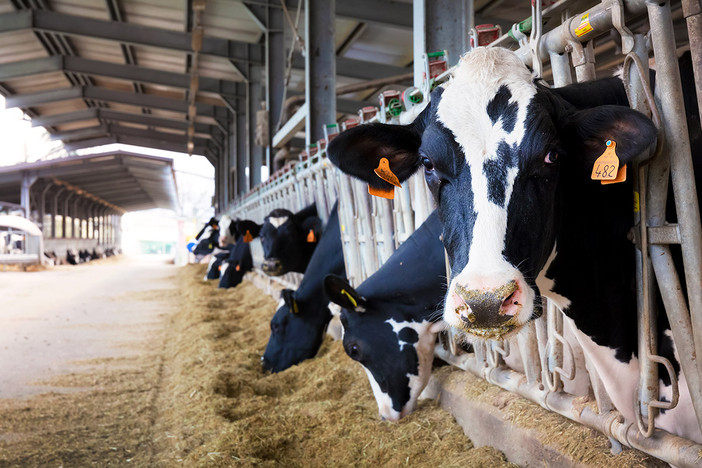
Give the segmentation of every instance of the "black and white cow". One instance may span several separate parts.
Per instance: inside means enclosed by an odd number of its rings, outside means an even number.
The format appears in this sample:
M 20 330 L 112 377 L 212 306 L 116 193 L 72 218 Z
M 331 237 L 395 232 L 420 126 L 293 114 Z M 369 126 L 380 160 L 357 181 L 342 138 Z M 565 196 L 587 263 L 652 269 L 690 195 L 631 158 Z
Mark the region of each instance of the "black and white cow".
M 421 167 L 436 202 L 443 227 L 444 243 L 451 263 L 451 280 L 444 307 L 444 321 L 472 337 L 505 337 L 542 313 L 540 298 L 542 294 L 553 300 L 573 322 L 586 356 L 598 371 L 617 409 L 629 420 L 634 420 L 634 397 L 638 376 L 634 246 L 626 237 L 633 224 L 633 198 L 631 163 L 627 181 L 606 186 L 591 179 L 594 163 L 612 141 L 622 166 L 652 151 L 657 141 L 657 131 L 649 119 L 630 108 L 620 79 L 613 77 L 552 90 L 537 82 L 513 52 L 499 48 L 473 50 L 462 58 L 450 82 L 432 93 L 430 104 L 412 124 L 405 126 L 371 124 L 353 128 L 336 137 L 327 149 L 330 157 L 341 169 L 379 188 L 392 187 L 373 173 L 382 157 L 388 158 L 391 170 L 403 181 Z M 702 441 L 681 374 L 681 402 L 658 417 L 656 425 L 676 434 Z M 661 327 L 659 350 L 673 359 L 670 333 Z M 662 380 L 661 396 L 670 399 L 670 387 Z
M 322 223 L 317 214 L 316 204 L 313 204 L 294 214 L 287 209 L 275 209 L 265 217 L 260 233 L 261 242 L 264 252 L 264 260 L 261 269 L 270 276 L 279 276 L 292 271 L 304 273 L 315 249 L 322 230 Z
M 252 239 L 259 235 L 260 226 L 252 221 L 244 220 L 237 221 L 239 236 L 230 251 L 229 255 L 221 264 L 221 274 L 218 288 L 227 288 L 234 287 L 241 283 L 245 274 L 253 269 L 253 261 L 250 249 L 250 238 L 245 238 L 248 231 Z
M 71 265 L 76 265 L 80 262 L 78 256 L 75 251 L 71 249 L 67 249 L 66 252 L 66 262 Z
M 279 372 L 316 355 L 322 342 L 325 330 L 331 318 L 331 314 L 328 307 L 329 299 L 324 290 L 324 279 L 327 274 L 332 274 L 345 276 L 345 271 L 337 204 L 335 203 L 323 233 L 305 271 L 303 278 L 296 292 L 289 289 L 283 290 L 278 308 L 270 323 L 271 333 L 262 360 L 263 369 Z
M 355 290 L 338 276 L 328 276 L 325 281 L 325 289 L 331 300 L 342 307 L 341 318 L 344 348 L 347 354 L 362 365 L 367 374 L 376 399 L 381 417 L 386 420 L 396 421 L 410 413 L 416 408 L 418 397 L 428 382 L 431 373 L 437 328 L 434 322 L 438 321 L 446 283 L 443 245 L 440 240 L 441 228 L 437 213 L 435 211 L 394 253 L 384 265 Z
M 234 246 L 230 244 L 225 248 L 221 248 L 215 247 L 211 255 L 206 272 L 204 279 L 206 281 L 220 278 L 222 263 L 224 261 L 230 256 L 231 250 Z

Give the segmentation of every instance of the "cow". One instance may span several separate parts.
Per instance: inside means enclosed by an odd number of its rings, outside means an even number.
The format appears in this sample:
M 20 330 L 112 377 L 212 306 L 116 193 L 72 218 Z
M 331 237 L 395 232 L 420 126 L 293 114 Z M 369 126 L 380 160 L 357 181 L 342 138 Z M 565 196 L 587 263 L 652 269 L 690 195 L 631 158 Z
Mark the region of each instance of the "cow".
M 204 278 L 203 279 L 204 281 L 216 279 L 220 278 L 220 273 L 222 262 L 228 258 L 234 245 L 229 244 L 228 248 L 221 248 L 215 247 L 211 255 Z
M 249 244 L 252 238 L 258 237 L 260 226 L 253 221 L 245 220 L 239 220 L 237 223 L 237 231 L 239 234 L 232 248 L 228 257 L 221 262 L 221 273 L 218 288 L 228 288 L 237 286 L 243 279 L 244 274 L 253 269 L 253 262 Z
M 79 263 L 79 259 L 76 254 L 74 250 L 70 249 L 66 249 L 66 261 L 67 263 L 72 265 L 76 265 Z
M 276 209 L 270 212 L 265 218 L 259 234 L 264 253 L 264 260 L 262 266 L 263 272 L 271 276 L 278 276 L 291 272 L 297 272 L 304 273 L 316 246 L 322 230 L 322 223 L 317 214 L 316 204 L 313 204 L 294 214 L 286 209 Z
M 435 211 L 393 254 L 383 266 L 355 289 L 338 276 L 329 275 L 325 280 L 325 291 L 332 301 L 342 307 L 341 320 L 343 331 L 343 345 L 348 356 L 362 364 L 367 374 L 383 420 L 396 421 L 410 413 L 416 408 L 418 397 L 427 384 L 431 373 L 436 335 L 440 326 L 441 310 L 446 282 L 443 244 L 440 239 L 441 225 Z
M 327 274 L 335 274 L 345 278 L 345 270 L 337 203 L 335 203 L 326 226 L 306 269 L 302 280 L 297 290 L 284 289 L 281 293 L 281 299 L 276 312 L 270 322 L 270 336 L 262 358 L 262 366 L 267 371 L 280 372 L 307 359 L 313 358 L 321 346 L 325 330 L 332 316 L 328 308 L 329 300 L 324 291 L 324 279 Z
M 400 183 L 421 167 L 443 224 L 443 240 L 452 269 L 442 318 L 461 333 L 478 338 L 508 337 L 542 314 L 541 295 L 550 298 L 569 318 L 587 358 L 598 372 L 616 408 L 628 419 L 634 421 L 634 397 L 638 376 L 635 279 L 635 246 L 626 238 L 634 222 L 631 163 L 652 153 L 658 140 L 656 128 L 646 116 L 629 108 L 623 84 L 615 77 L 550 89 L 536 80 L 514 52 L 499 48 L 475 49 L 462 57 L 449 82 L 432 92 L 431 101 L 412 124 L 401 126 L 374 123 L 350 129 L 333 139 L 328 149 L 329 158 L 343 170 L 382 190 L 393 187 L 374 172 L 384 157 Z M 702 441 L 682 376 L 681 400 L 677 407 L 657 417 L 657 426 L 675 434 Z M 596 161 L 608 150 L 616 152 L 623 172 L 630 171 L 625 182 L 604 185 L 592 178 L 597 169 Z M 674 347 L 664 317 L 660 317 L 659 351 L 674 362 Z M 661 397 L 671 399 L 666 372 L 661 373 Z

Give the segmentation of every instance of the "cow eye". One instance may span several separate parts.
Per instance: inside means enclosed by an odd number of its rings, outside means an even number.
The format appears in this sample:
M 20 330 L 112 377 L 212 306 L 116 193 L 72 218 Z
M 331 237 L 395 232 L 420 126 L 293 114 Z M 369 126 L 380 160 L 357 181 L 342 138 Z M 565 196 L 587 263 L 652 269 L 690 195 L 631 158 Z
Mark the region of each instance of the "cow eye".
M 421 161 L 423 165 L 427 171 L 430 171 L 434 169 L 434 167 L 433 163 L 430 158 L 429 158 L 425 156 L 421 158 Z
M 351 359 L 359 361 L 360 356 L 360 351 L 358 345 L 354 343 L 354 344 L 349 345 L 347 348 L 347 353 Z
M 554 151 L 551 151 L 546 154 L 544 161 L 547 164 L 551 164 L 555 163 L 558 159 L 558 153 Z

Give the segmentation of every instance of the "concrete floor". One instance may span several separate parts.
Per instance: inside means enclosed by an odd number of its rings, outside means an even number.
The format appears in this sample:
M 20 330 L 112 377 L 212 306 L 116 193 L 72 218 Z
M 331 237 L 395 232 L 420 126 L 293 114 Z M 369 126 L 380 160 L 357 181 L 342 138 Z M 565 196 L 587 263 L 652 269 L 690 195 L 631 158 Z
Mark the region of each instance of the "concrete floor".
M 135 352 L 130 343 L 138 343 L 147 332 L 161 326 L 163 314 L 168 312 L 157 298 L 174 287 L 172 278 L 176 268 L 162 257 L 146 257 L 107 259 L 76 266 L 60 266 L 43 272 L 0 272 L 0 398 L 16 398 L 58 389 L 37 385 L 36 382 L 59 373 L 70 372 L 75 366 L 74 361 L 127 355 Z

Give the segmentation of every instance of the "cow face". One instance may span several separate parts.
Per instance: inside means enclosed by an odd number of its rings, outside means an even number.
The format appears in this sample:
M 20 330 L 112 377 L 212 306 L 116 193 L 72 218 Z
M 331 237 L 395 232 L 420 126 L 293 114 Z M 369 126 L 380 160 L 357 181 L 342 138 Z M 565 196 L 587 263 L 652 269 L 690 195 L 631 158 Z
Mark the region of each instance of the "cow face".
M 402 304 L 400 297 L 390 300 L 368 299 L 361 296 L 347 283 L 337 276 L 330 275 L 325 278 L 325 290 L 331 301 L 342 307 L 340 318 L 343 330 L 343 347 L 348 356 L 362 365 L 368 376 L 381 416 L 385 420 L 396 421 L 409 414 L 416 408 L 418 398 L 428 382 L 431 372 L 435 339 L 431 322 L 425 320 L 419 321 L 411 318 L 415 313 L 408 312 L 415 304 Z
M 530 73 L 515 54 L 505 49 L 474 49 L 462 58 L 451 81 L 432 93 L 431 103 L 413 123 L 407 126 L 373 124 L 356 127 L 336 137 L 328 149 L 329 158 L 344 171 L 366 181 L 377 188 L 392 188 L 373 173 L 382 157 L 388 158 L 391 169 L 402 182 L 421 166 L 437 206 L 443 227 L 443 240 L 451 265 L 451 281 L 445 302 L 444 319 L 450 325 L 478 337 L 498 338 L 518 329 L 531 319 L 541 315 L 540 292 L 536 279 L 545 277 L 549 256 L 554 250 L 563 206 L 561 194 L 564 184 L 589 180 L 594 162 L 604 151 L 608 139 L 617 142 L 617 153 L 622 165 L 652 147 L 656 140 L 656 132 L 651 122 L 641 114 L 626 107 L 604 105 L 578 111 L 554 90 L 536 84 Z
M 275 209 L 264 220 L 260 233 L 261 242 L 264 253 L 264 261 L 261 269 L 270 276 L 280 276 L 291 271 L 304 272 L 321 233 L 321 221 L 316 215 L 310 216 L 302 212 L 294 214 L 286 209 Z
M 270 323 L 271 334 L 262 359 L 262 365 L 265 370 L 279 372 L 303 361 L 314 357 L 321 346 L 324 333 L 324 325 L 330 320 L 330 312 L 326 308 L 326 314 L 315 311 L 310 311 L 310 306 L 296 298 L 293 290 L 286 289 L 281 292 L 281 299 L 276 312 Z

